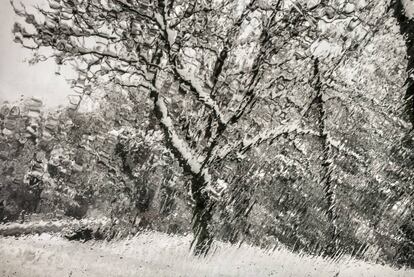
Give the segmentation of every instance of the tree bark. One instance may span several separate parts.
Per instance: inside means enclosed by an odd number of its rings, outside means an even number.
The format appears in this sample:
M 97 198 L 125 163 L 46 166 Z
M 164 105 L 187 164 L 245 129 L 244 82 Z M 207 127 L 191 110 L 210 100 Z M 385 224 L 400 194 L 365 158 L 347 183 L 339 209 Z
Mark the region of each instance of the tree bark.
M 409 19 L 406 15 L 402 0 L 395 0 L 394 5 L 394 16 L 397 20 L 399 24 L 400 29 L 400 33 L 404 36 L 407 49 L 407 56 L 408 60 L 406 69 L 408 76 L 406 82 L 407 87 L 405 97 L 406 103 L 406 112 L 411 123 L 414 127 L 414 78 L 409 76 L 414 73 L 414 20 Z
M 316 78 L 315 85 L 316 96 L 313 101 L 313 103 L 316 107 L 318 124 L 318 132 L 322 149 L 322 161 L 323 175 L 321 181 L 324 187 L 323 187 L 326 209 L 326 214 L 329 224 L 330 224 L 328 232 L 330 241 L 327 248 L 326 253 L 328 255 L 334 255 L 338 248 L 338 230 L 336 223 L 337 215 L 335 211 L 335 197 L 334 186 L 332 180 L 332 170 L 331 166 L 332 164 L 330 155 L 331 153 L 330 145 L 328 141 L 328 136 L 325 123 L 326 117 L 326 113 L 325 104 L 323 100 L 322 82 L 320 78 L 319 63 L 318 57 L 314 61 L 314 77 Z

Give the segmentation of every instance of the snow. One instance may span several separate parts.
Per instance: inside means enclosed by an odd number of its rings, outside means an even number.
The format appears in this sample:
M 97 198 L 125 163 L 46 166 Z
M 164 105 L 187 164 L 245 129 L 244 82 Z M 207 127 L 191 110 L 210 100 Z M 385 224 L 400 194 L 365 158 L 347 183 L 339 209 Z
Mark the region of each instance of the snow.
M 195 175 L 201 173 L 203 177 L 206 184 L 205 189 L 212 197 L 216 198 L 222 196 L 227 187 L 225 180 L 218 179 L 214 186 L 212 183 L 212 178 L 209 173 L 207 168 L 202 169 L 202 165 L 199 160 L 203 161 L 206 159 L 204 157 L 200 157 L 195 154 L 184 140 L 180 139 L 174 129 L 173 121 L 168 115 L 168 110 L 162 98 L 159 98 L 156 103 L 161 114 L 162 114 L 161 123 L 165 126 L 168 131 L 172 143 L 174 147 L 181 155 L 191 170 Z
M 284 0 L 283 3 L 283 8 L 284 10 L 288 10 L 293 6 L 295 1 L 291 0 Z
M 188 146 L 186 142 L 179 138 L 177 134 L 174 129 L 174 126 L 172 120 L 168 115 L 168 111 L 163 99 L 159 98 L 156 103 L 162 115 L 161 121 L 168 131 L 171 138 L 171 142 L 173 145 L 182 156 L 190 167 L 193 173 L 198 174 L 201 169 L 201 165 L 198 161 L 195 154 L 191 150 Z
M 45 221 L 41 220 L 22 224 L 15 222 L 3 224 L 0 224 L 0 236 L 6 236 L 28 234 L 48 232 L 51 233 L 55 233 L 61 232 L 68 228 L 72 229 L 76 229 L 85 226 L 91 227 L 92 226 L 104 226 L 109 224 L 110 220 L 106 218 L 88 218 L 90 219 L 74 220 L 65 220 Z
M 111 136 L 117 137 L 125 130 L 124 128 L 120 128 L 119 130 L 114 129 L 109 131 L 108 134 L 113 135 Z
M 347 257 L 335 262 L 318 257 L 292 253 L 283 248 L 272 251 L 267 251 L 247 245 L 235 246 L 219 242 L 214 244 L 215 252 L 204 258 L 195 258 L 189 252 L 191 237 L 171 236 L 162 233 L 148 232 L 128 239 L 105 242 L 88 242 L 84 243 L 69 241 L 55 235 L 45 234 L 21 237 L 0 237 L 0 259 L 2 266 L 0 270 L 0 276 L 38 277 L 61 276 L 81 277 L 108 276 L 218 276 L 293 276 L 297 277 L 306 276 L 328 277 L 337 276 L 345 277 L 372 276 L 403 277 L 413 276 L 414 270 L 394 269 L 386 266 L 376 265 L 354 260 Z
M 362 160 L 363 158 L 362 156 L 355 152 L 350 149 L 343 144 L 340 140 L 336 140 L 330 136 L 327 136 L 327 141 L 330 145 L 334 147 L 340 151 L 346 153 L 346 154 L 354 157 L 358 160 Z
M 275 138 L 283 134 L 288 133 L 293 133 L 295 132 L 299 134 L 311 134 L 316 135 L 315 131 L 303 129 L 300 126 L 300 120 L 295 120 L 291 122 L 283 125 L 281 125 L 274 129 L 269 131 L 269 130 L 263 132 L 257 135 L 251 139 L 247 139 L 243 140 L 243 144 L 244 148 L 255 145 L 257 145 L 264 141 Z
M 315 7 L 321 3 L 321 0 L 308 0 L 307 3 L 307 8 L 310 9 L 314 8 Z
M 218 117 L 221 122 L 224 122 L 224 117 L 222 113 L 220 111 L 218 104 L 210 97 L 209 93 L 210 92 L 205 90 L 203 86 L 201 85 L 199 80 L 190 72 L 186 70 L 178 68 L 177 67 L 177 71 L 180 75 L 182 79 L 190 83 L 192 87 L 196 90 L 198 95 L 198 99 L 207 106 L 213 110 Z
M 197 79 L 188 67 L 187 70 L 176 67 L 176 71 L 184 81 L 190 83 L 195 90 L 198 95 L 198 99 L 208 107 L 212 109 L 218 118 L 220 122 L 224 122 L 223 117 L 216 102 L 209 96 L 210 92 L 205 90 L 203 86 Z M 169 28 L 164 24 L 164 20 L 160 14 L 155 13 L 155 18 L 163 30 L 165 30 L 167 34 L 167 38 L 170 48 L 174 43 L 177 35 L 176 31 Z
M 167 28 L 166 33 L 167 31 L 168 39 L 170 46 L 174 44 L 177 34 L 177 32 L 176 31 L 169 28 Z
M 165 25 L 169 25 L 168 24 L 166 21 L 164 24 L 164 19 L 162 15 L 160 13 L 156 12 L 155 11 L 154 16 L 161 29 L 164 30 L 167 34 L 167 39 L 170 46 L 170 47 L 174 44 L 177 34 L 177 32 Z M 166 7 L 164 13 L 167 14 Z
M 329 41 L 325 39 L 321 39 L 323 40 L 318 40 L 313 43 L 310 48 L 312 55 L 318 58 L 326 58 L 335 57 L 341 55 L 342 51 L 342 47 L 338 44 Z
M 355 8 L 355 4 L 349 3 L 347 3 L 344 8 L 344 12 L 349 14 L 350 13 L 354 12 L 356 7 Z
M 404 6 L 406 16 L 410 19 L 413 19 L 414 17 L 414 0 L 402 0 L 403 8 Z
M 165 29 L 164 21 L 162 15 L 157 12 L 155 12 L 154 15 L 155 18 L 159 25 L 160 25 L 161 29 Z

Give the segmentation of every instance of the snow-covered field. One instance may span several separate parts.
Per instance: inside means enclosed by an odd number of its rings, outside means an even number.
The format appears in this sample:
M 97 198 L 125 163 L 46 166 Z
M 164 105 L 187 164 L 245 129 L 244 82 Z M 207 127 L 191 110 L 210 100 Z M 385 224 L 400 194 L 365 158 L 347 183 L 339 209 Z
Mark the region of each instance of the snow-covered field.
M 225 244 L 218 244 L 215 253 L 204 259 L 196 258 L 190 255 L 188 251 L 191 237 L 173 237 L 165 234 L 152 232 L 142 234 L 133 238 L 110 242 L 81 242 L 69 241 L 56 235 L 46 234 L 17 237 L 0 237 L 0 276 L 36 277 L 97 276 L 204 276 L 293 276 L 341 277 L 374 276 L 380 277 L 403 276 L 414 276 L 414 270 L 399 270 L 384 266 L 371 264 L 348 259 L 337 262 L 331 262 L 321 258 L 295 254 L 283 249 L 272 252 L 266 252 L 254 247 L 243 245 L 239 248 Z

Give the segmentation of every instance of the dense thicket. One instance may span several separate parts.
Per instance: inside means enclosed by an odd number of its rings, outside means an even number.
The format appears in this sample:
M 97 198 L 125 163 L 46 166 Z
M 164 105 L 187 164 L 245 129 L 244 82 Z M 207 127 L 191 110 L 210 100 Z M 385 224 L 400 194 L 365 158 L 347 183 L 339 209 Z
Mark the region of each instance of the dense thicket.
M 17 220 L 30 220 L 31 214 L 40 214 L 44 218 L 54 218 L 71 217 L 79 219 L 87 217 L 98 218 L 104 217 L 110 219 L 115 228 L 110 231 L 126 234 L 135 232 L 139 229 L 152 228 L 165 232 L 182 233 L 188 231 L 190 219 L 186 206 L 186 197 L 178 167 L 171 159 L 171 154 L 161 145 L 159 131 L 141 129 L 137 130 L 130 127 L 132 111 L 124 97 L 118 95 L 115 102 L 113 98 L 102 101 L 100 108 L 92 113 L 74 113 L 69 109 L 47 111 L 37 99 L 27 99 L 19 105 L 2 104 L 3 135 L 1 139 L 2 161 L 1 172 L 3 177 L 1 185 L 0 200 L 2 204 L 0 216 L 2 222 Z M 17 115 L 12 115 L 14 111 L 19 111 Z

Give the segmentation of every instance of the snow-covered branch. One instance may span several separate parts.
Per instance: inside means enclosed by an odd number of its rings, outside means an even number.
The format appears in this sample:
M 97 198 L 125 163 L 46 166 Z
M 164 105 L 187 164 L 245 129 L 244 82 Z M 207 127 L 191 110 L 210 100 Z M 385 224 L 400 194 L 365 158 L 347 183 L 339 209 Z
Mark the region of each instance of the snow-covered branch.
M 211 98 L 209 93 L 204 86 L 200 84 L 198 80 L 191 74 L 187 71 L 183 69 L 178 66 L 176 58 L 176 54 L 173 47 L 181 42 L 176 41 L 177 39 L 177 32 L 169 28 L 166 17 L 167 12 L 165 8 L 162 14 L 155 13 L 155 17 L 156 19 L 162 29 L 164 42 L 166 45 L 167 53 L 169 62 L 172 67 L 173 74 L 175 79 L 189 87 L 191 92 L 196 96 L 198 101 L 212 111 L 217 120 L 219 124 L 224 124 L 224 117 L 221 112 L 217 103 Z
M 249 139 L 245 139 L 236 142 L 232 145 L 227 145 L 218 150 L 216 156 L 220 161 L 229 155 L 229 154 L 234 153 L 238 156 L 241 156 L 248 151 L 254 147 L 266 142 L 268 142 L 276 139 L 283 135 L 285 135 L 293 133 L 301 135 L 308 135 L 319 136 L 315 131 L 302 128 L 299 120 L 292 122 L 288 124 L 281 125 L 276 128 L 269 130 L 264 131 Z
M 209 193 L 212 197 L 216 198 L 220 197 L 227 187 L 226 181 L 219 179 L 214 183 L 218 184 L 214 186 L 212 178 L 207 168 L 203 167 L 199 160 L 205 160 L 201 157 L 199 157 L 194 153 L 185 140 L 181 139 L 175 130 L 173 122 L 169 116 L 167 107 L 162 98 L 156 91 L 152 91 L 152 95 L 154 99 L 154 108 L 161 125 L 162 125 L 167 141 L 168 146 L 185 170 L 193 176 L 201 176 L 204 184 L 204 190 Z

